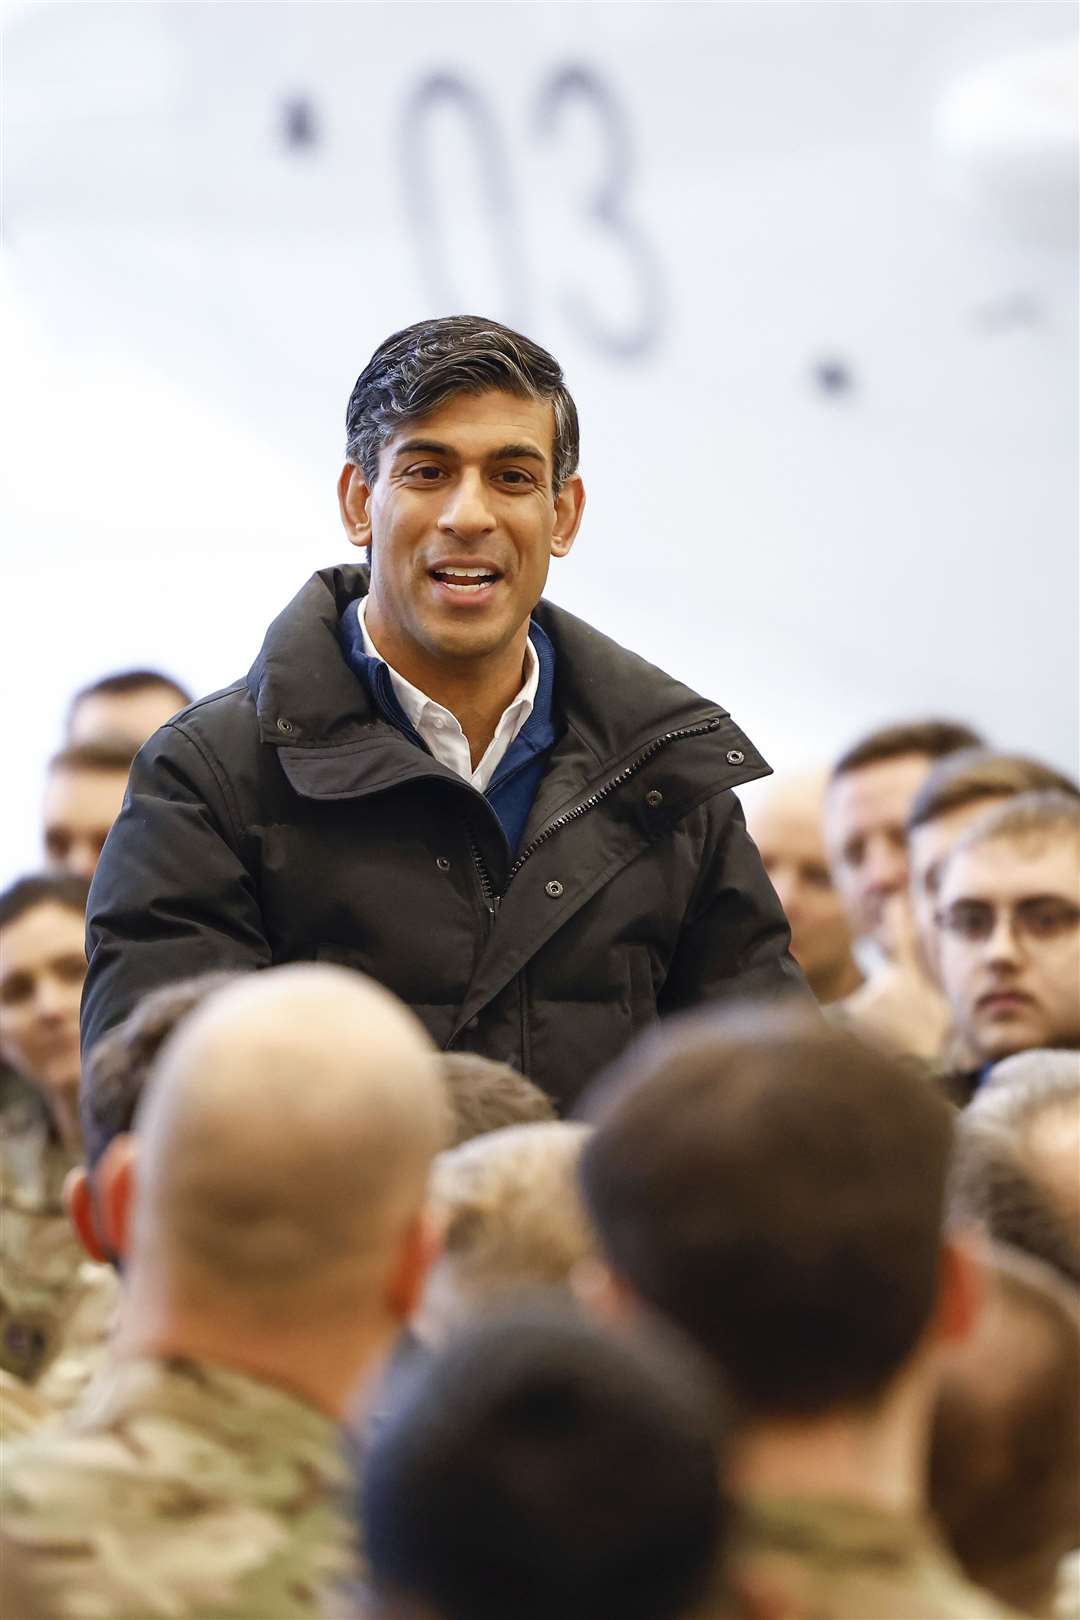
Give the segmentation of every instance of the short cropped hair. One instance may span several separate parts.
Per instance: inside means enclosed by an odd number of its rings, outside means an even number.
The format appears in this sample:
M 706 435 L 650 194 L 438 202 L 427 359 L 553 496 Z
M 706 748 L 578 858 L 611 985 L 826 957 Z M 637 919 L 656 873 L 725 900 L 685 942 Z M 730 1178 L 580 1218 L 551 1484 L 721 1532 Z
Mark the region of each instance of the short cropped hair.
M 1080 798 L 1060 790 L 1021 794 L 989 809 L 962 833 L 945 860 L 946 868 L 963 853 L 989 843 L 1003 841 L 1034 845 L 1070 840 L 1080 843 Z
M 48 763 L 48 771 L 59 769 L 91 771 L 128 771 L 138 749 L 130 740 L 119 737 L 108 737 L 67 745 L 53 755 Z
M 1060 1558 L 1073 1547 L 1080 1518 L 1080 1323 L 1076 1297 L 1042 1267 L 999 1251 L 992 1259 L 993 1286 L 1013 1323 L 1001 1321 L 997 1334 L 986 1330 L 996 1317 L 985 1317 L 983 1330 L 950 1361 L 937 1399 L 930 1455 L 930 1504 L 967 1576 L 1018 1612 L 1045 1613 Z
M 418 1339 L 440 1343 L 467 1323 L 478 1310 L 503 1302 L 514 1290 L 566 1286 L 577 1263 L 596 1254 L 596 1242 L 577 1187 L 577 1171 L 589 1128 L 580 1122 L 554 1121 L 513 1126 L 479 1136 L 437 1156 L 431 1177 L 430 1194 L 435 1213 L 445 1222 L 442 1249 L 431 1271 L 413 1326 Z
M 359 466 L 369 487 L 378 479 L 380 450 L 404 424 L 427 415 L 454 396 L 498 390 L 526 399 L 549 400 L 554 410 L 553 483 L 555 495 L 578 467 L 579 431 L 577 411 L 557 361 L 537 343 L 491 319 L 463 315 L 422 321 L 393 334 L 377 348 L 352 390 L 346 413 L 346 459 Z
M 831 771 L 831 779 L 882 762 L 911 755 L 922 755 L 932 759 L 940 759 L 959 750 L 983 746 L 983 739 L 976 731 L 963 723 L 945 719 L 932 718 L 923 720 L 904 721 L 875 729 L 852 745 L 836 760 Z
M 42 873 L 25 876 L 17 880 L 0 894 L 0 928 L 10 925 L 38 906 L 49 903 L 57 904 L 84 916 L 89 892 L 89 881 L 80 875 L 63 873 Z
M 935 1306 L 953 1112 L 908 1064 L 803 1014 L 747 1011 L 737 1018 L 710 1012 L 672 1023 L 620 1059 L 586 1108 L 599 1122 L 581 1161 L 585 1203 L 613 1269 L 641 1298 L 671 1318 L 717 1361 L 751 1415 L 799 1417 L 875 1404 L 918 1344 Z
M 149 690 L 162 689 L 177 693 L 183 707 L 192 701 L 192 694 L 178 681 L 164 672 L 148 668 L 136 668 L 106 675 L 80 688 L 71 699 L 69 714 L 85 699 L 95 696 L 127 696 Z
M 907 820 L 908 832 L 957 810 L 984 801 L 991 802 L 1033 792 L 1053 790 L 1080 797 L 1080 790 L 1068 776 L 1041 762 L 1021 755 L 1001 753 L 985 748 L 969 748 L 947 755 L 934 766 L 916 793 Z
M 412 1613 L 414 1605 L 448 1620 L 677 1620 L 703 1595 L 726 1544 L 733 1513 L 719 1486 L 727 1436 L 712 1383 L 667 1342 L 606 1334 L 589 1322 L 531 1308 L 483 1324 L 399 1380 L 387 1419 L 364 1457 L 359 1516 L 379 1614 Z
M 478 1136 L 512 1125 L 550 1121 L 556 1117 L 553 1103 L 546 1093 L 508 1064 L 469 1053 L 442 1053 L 441 1066 L 448 1093 L 452 1117 L 452 1147 Z
M 967 1110 L 958 1118 L 948 1186 L 947 1219 L 955 1227 L 978 1225 L 997 1243 L 1019 1251 L 1043 1263 L 1072 1285 L 1080 1285 L 1080 1249 L 1066 1223 L 1022 1161 L 1014 1136 L 999 1123 Z
M 92 1171 L 114 1138 L 133 1130 L 137 1109 L 157 1055 L 178 1024 L 209 996 L 238 977 L 237 972 L 215 971 L 181 980 L 144 995 L 125 1019 L 97 1041 L 84 1061 L 79 1092 L 80 1115 L 87 1166 Z
M 1080 1051 L 1035 1049 L 1017 1054 L 995 1065 L 974 1095 L 967 1116 L 999 1127 L 1008 1134 L 1023 1165 L 1070 1231 L 1080 1249 L 1080 1165 L 1075 1158 L 1076 1130 L 1080 1122 Z M 1071 1124 L 1074 1129 L 1063 1133 L 1061 1127 Z

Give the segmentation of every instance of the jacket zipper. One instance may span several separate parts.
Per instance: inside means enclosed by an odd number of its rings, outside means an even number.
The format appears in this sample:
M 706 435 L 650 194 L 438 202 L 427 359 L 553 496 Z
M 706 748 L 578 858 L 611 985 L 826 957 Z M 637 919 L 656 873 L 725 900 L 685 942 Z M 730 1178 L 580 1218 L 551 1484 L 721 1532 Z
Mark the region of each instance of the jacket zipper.
M 507 875 L 507 887 L 529 858 L 557 832 L 589 812 L 630 779 L 663 748 L 674 741 L 715 731 L 722 725 L 724 716 L 711 721 L 671 731 L 654 739 L 645 750 L 620 772 L 578 805 L 549 823 L 516 858 Z M 470 844 L 485 900 L 492 917 L 497 913 L 501 897 L 496 894 L 477 842 L 474 838 Z

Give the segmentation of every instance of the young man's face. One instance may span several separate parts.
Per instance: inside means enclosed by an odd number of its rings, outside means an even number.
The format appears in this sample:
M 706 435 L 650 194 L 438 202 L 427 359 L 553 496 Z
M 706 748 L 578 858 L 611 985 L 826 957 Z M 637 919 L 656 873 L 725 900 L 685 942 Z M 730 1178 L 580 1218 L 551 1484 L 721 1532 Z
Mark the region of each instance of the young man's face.
M 552 490 L 554 414 L 551 404 L 491 390 L 478 396 L 456 395 L 430 414 L 402 427 L 382 449 L 376 483 L 369 488 L 358 468 L 346 467 L 340 485 L 343 518 L 353 543 L 370 547 L 371 579 L 367 624 L 379 652 L 404 674 L 447 666 L 481 666 L 511 649 L 523 655 L 527 621 L 543 590 L 551 557 L 566 555 L 577 531 L 584 497 L 579 478 L 571 478 L 556 498 Z
M 792 929 L 792 952 L 814 989 L 838 973 L 851 958 L 851 936 L 847 917 L 830 875 L 821 824 L 821 790 L 817 788 L 804 791 L 778 791 L 751 813 L 751 832 Z
M 1001 838 L 957 853 L 945 867 L 940 896 L 940 961 L 944 986 L 958 1030 L 982 1062 L 995 1061 L 1017 1052 L 1038 1047 L 1080 1046 L 1080 876 L 1076 844 L 1068 837 L 1034 842 Z
M 906 888 L 908 874 L 905 824 L 913 798 L 931 768 L 931 760 L 923 754 L 909 754 L 877 762 L 845 773 L 830 784 L 826 798 L 825 829 L 833 876 L 856 936 L 876 938 L 887 950 L 890 943 L 883 933 L 886 901 Z
M 47 1097 L 57 1094 L 74 1095 L 79 1079 L 79 1006 L 86 969 L 83 914 L 55 901 L 46 899 L 0 929 L 0 1052 L 8 1063 L 36 1084 Z
M 44 806 L 44 845 L 47 868 L 53 872 L 64 872 L 88 878 L 93 875 L 103 844 L 121 807 L 128 780 L 128 771 L 64 766 L 55 766 L 48 774 Z
M 982 798 L 970 804 L 956 807 L 913 829 L 908 836 L 908 852 L 911 908 L 924 965 L 936 980 L 939 976 L 939 949 L 936 916 L 941 875 L 946 858 L 964 830 L 1001 799 Z

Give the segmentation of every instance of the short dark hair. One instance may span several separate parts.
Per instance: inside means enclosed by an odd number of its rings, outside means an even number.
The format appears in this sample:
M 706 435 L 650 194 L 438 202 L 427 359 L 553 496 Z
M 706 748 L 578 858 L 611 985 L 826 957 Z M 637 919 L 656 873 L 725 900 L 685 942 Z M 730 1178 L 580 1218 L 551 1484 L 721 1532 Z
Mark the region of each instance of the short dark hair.
M 393 334 L 377 348 L 352 389 L 346 413 L 346 458 L 360 467 L 369 486 L 377 480 L 381 447 L 406 423 L 425 416 L 456 395 L 500 390 L 519 397 L 550 401 L 554 411 L 553 484 L 555 494 L 578 467 L 579 433 L 577 410 L 557 361 L 543 348 L 522 335 L 488 318 L 462 315 L 422 321 Z
M 0 894 L 0 928 L 15 922 L 39 905 L 50 903 L 58 904 L 85 916 L 90 881 L 82 876 L 65 873 L 42 873 L 21 877 Z
M 1054 790 L 1080 797 L 1080 790 L 1072 779 L 1050 766 L 1026 756 L 998 752 L 985 748 L 968 748 L 946 755 L 931 770 L 913 799 L 907 822 L 908 832 L 959 809 L 979 802 L 1006 799 L 1031 792 Z
M 730 1380 L 736 1396 L 754 1416 L 802 1416 L 871 1404 L 882 1395 L 927 1326 L 936 1300 L 942 1215 L 954 1115 L 946 1102 L 908 1064 L 795 1010 L 747 1011 L 736 1017 L 710 1013 L 676 1021 L 628 1051 L 586 1104 L 599 1126 L 583 1151 L 582 1176 L 586 1205 L 615 1272 L 713 1356 Z
M 1042 1613 L 1054 1587 L 1059 1559 L 1073 1547 L 1080 1510 L 1080 1327 L 1075 1296 L 1042 1268 L 1000 1252 L 993 1257 L 992 1284 L 1013 1324 L 996 1317 L 997 1334 L 982 1330 L 950 1360 L 937 1400 L 930 1453 L 930 1505 L 968 1578 L 1020 1613 Z
M 87 1165 L 92 1171 L 115 1136 L 132 1131 L 138 1106 L 158 1052 L 180 1022 L 212 993 L 238 978 L 237 972 L 215 971 L 181 980 L 144 995 L 125 1019 L 97 1041 L 84 1061 L 79 1092 L 80 1113 Z
M 921 755 L 931 759 L 940 759 L 959 750 L 983 746 L 984 740 L 975 730 L 963 723 L 945 719 L 931 718 L 923 720 L 908 720 L 878 728 L 864 736 L 842 753 L 832 767 L 831 779 L 875 764 L 910 755 Z
M 174 692 L 181 698 L 181 707 L 192 702 L 192 694 L 177 680 L 164 672 L 148 668 L 138 668 L 108 674 L 80 688 L 71 699 L 69 713 L 84 699 L 94 696 L 126 696 L 148 690 L 159 688 Z
M 470 1053 L 442 1053 L 440 1062 L 451 1108 L 452 1139 L 447 1146 L 454 1147 L 474 1138 L 513 1125 L 552 1121 L 556 1116 L 554 1105 L 546 1093 L 508 1064 Z
M 137 750 L 136 746 L 128 739 L 117 736 L 97 739 L 67 745 L 54 754 L 48 762 L 48 771 L 59 769 L 93 771 L 129 771 Z
M 389 1415 L 363 1460 L 360 1499 L 363 1539 L 378 1599 L 423 1604 L 444 1620 L 675 1620 L 704 1592 L 727 1534 L 731 1511 L 718 1483 L 725 1433 L 713 1384 L 667 1342 L 606 1335 L 594 1324 L 534 1306 L 494 1319 L 466 1333 L 441 1354 L 408 1371 L 391 1390 Z
M 982 1226 L 992 1240 L 1034 1257 L 1073 1285 L 1080 1285 L 1080 1248 L 1070 1232 L 1066 1219 L 1057 1211 L 1023 1162 L 1017 1141 L 1002 1124 L 967 1110 L 958 1120 L 948 1186 L 947 1211 L 950 1222 L 959 1226 L 975 1224 Z
M 1080 840 L 1080 797 L 1068 792 L 1051 790 L 1020 794 L 990 807 L 962 833 L 942 864 L 947 868 L 961 854 L 992 842 L 1044 843 L 1048 840 Z

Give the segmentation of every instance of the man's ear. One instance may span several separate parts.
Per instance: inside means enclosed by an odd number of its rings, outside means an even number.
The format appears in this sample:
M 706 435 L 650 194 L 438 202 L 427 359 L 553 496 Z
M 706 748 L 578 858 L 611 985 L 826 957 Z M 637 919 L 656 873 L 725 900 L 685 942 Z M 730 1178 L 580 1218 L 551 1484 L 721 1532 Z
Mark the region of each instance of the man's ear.
M 585 490 L 581 477 L 576 474 L 566 480 L 555 500 L 556 523 L 552 534 L 550 546 L 551 556 L 563 557 L 570 551 L 580 526 L 585 504 Z
M 387 1304 L 392 1316 L 404 1325 L 417 1309 L 430 1270 L 442 1247 L 443 1222 L 430 1207 L 425 1207 L 409 1222 L 387 1281 Z
M 80 1165 L 72 1168 L 66 1175 L 63 1186 L 63 1203 L 69 1219 L 84 1250 L 91 1260 L 101 1263 L 109 1263 L 110 1256 L 103 1244 L 95 1216 L 95 1202 L 89 1174 L 85 1166 Z
M 984 1302 L 986 1283 L 978 1255 L 975 1235 L 947 1234 L 942 1246 L 939 1267 L 938 1295 L 931 1332 L 938 1344 L 952 1346 L 965 1341 L 974 1329 Z
M 125 1260 L 129 1252 L 131 1221 L 136 1181 L 137 1142 L 133 1133 L 122 1133 L 112 1140 L 99 1161 L 95 1174 L 97 1197 L 97 1223 L 103 1247 Z
M 344 528 L 351 544 L 364 548 L 370 545 L 371 537 L 370 502 L 371 491 L 360 468 L 351 463 L 346 463 L 342 470 L 338 483 L 339 508 Z

